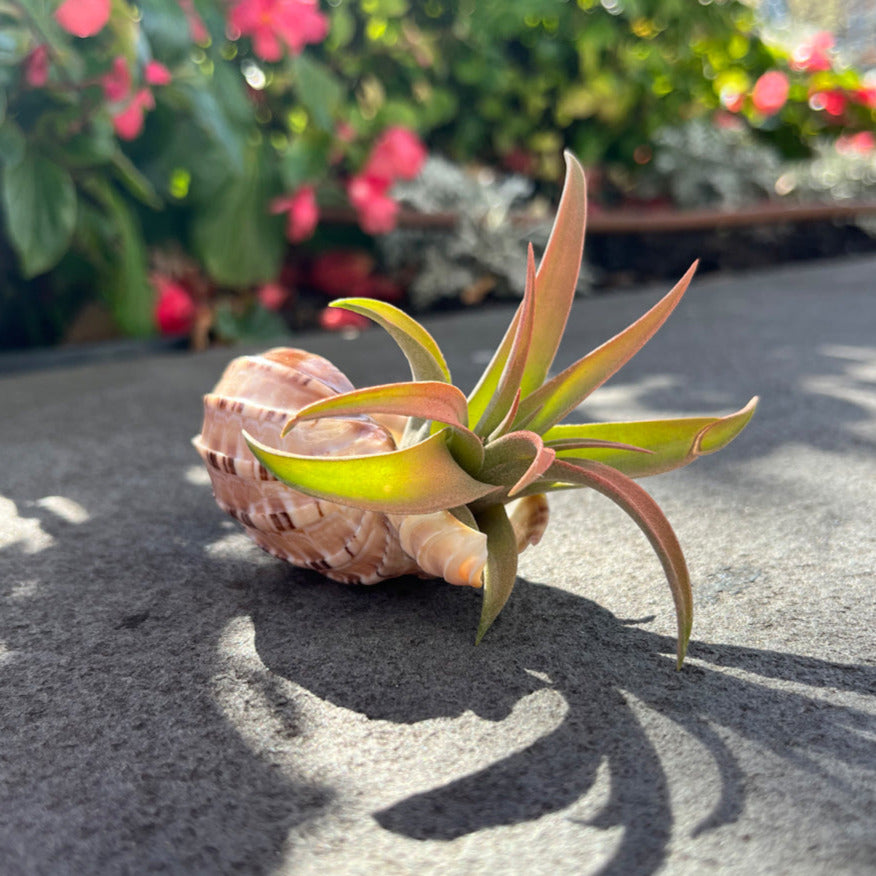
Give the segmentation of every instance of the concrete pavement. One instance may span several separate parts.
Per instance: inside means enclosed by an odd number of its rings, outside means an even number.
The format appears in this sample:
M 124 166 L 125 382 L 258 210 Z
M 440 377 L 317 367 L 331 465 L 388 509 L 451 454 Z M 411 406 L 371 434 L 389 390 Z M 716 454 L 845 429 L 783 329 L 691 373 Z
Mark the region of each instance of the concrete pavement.
M 543 544 L 523 555 L 515 594 L 481 647 L 472 646 L 481 597 L 474 591 L 407 579 L 370 588 L 347 588 L 275 561 L 252 546 L 217 508 L 189 439 L 200 426 L 200 400 L 234 352 L 169 353 L 0 376 L 0 870 L 3 874 L 188 873 L 864 874 L 876 871 L 876 512 L 876 259 L 864 258 L 695 280 L 684 302 L 651 344 L 591 400 L 582 412 L 599 420 L 731 411 L 760 393 L 762 406 L 748 430 L 725 452 L 643 483 L 666 510 L 686 551 L 694 582 L 696 617 L 687 667 L 674 671 L 674 613 L 658 562 L 635 525 L 604 498 L 587 492 L 557 496 Z M 511 314 L 505 307 L 427 319 L 460 385 L 469 387 Z M 329 335 L 298 337 L 291 343 L 328 356 L 358 384 L 406 378 L 406 363 L 383 333 L 375 329 L 352 341 Z M 644 311 L 665 288 L 577 301 L 559 365 L 592 348 Z

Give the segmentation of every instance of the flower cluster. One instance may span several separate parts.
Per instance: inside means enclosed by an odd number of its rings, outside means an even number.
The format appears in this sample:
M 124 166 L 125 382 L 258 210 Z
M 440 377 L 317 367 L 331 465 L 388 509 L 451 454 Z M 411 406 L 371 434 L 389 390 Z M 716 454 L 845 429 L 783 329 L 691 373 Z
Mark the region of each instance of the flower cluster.
M 116 55 L 107 71 L 98 77 L 115 132 L 122 140 L 134 140 L 143 132 L 145 111 L 155 108 L 155 99 L 149 86 L 169 85 L 173 78 L 169 69 L 157 60 L 148 60 L 138 72 L 142 81 L 138 86 L 128 59 L 123 55 Z M 110 0 L 67 0 L 53 13 L 56 21 L 66 32 L 83 39 L 96 36 L 108 25 L 111 9 Z M 41 42 L 31 50 L 24 62 L 24 80 L 32 88 L 43 88 L 50 85 L 53 59 L 47 44 Z M 86 89 L 93 83 L 90 79 L 81 84 Z
M 247 36 L 252 40 L 253 50 L 257 57 L 269 62 L 279 61 L 285 53 L 284 47 L 293 54 L 300 54 L 306 44 L 319 43 L 327 36 L 329 24 L 328 20 L 319 10 L 315 0 L 240 0 L 231 9 L 228 19 L 229 33 L 232 38 Z
M 395 181 L 411 179 L 418 174 L 426 158 L 426 148 L 414 132 L 401 126 L 387 128 L 377 139 L 363 168 L 348 179 L 346 194 L 357 215 L 360 226 L 369 234 L 380 234 L 393 230 L 396 225 L 399 205 L 389 192 Z M 293 192 L 276 199 L 271 203 L 271 213 L 287 215 L 286 236 L 290 242 L 297 243 L 310 238 L 319 222 L 319 210 L 314 185 L 303 185 Z
M 721 96 L 724 109 L 737 114 L 749 107 L 756 119 L 768 119 L 778 115 L 789 102 L 805 100 L 809 109 L 823 115 L 829 125 L 846 125 L 854 127 L 855 121 L 848 116 L 852 109 L 867 111 L 876 109 L 876 86 L 863 81 L 850 86 L 838 75 L 834 58 L 835 39 L 830 32 L 820 32 L 791 51 L 786 72 L 780 69 L 769 70 L 761 75 L 748 93 L 729 87 L 723 91 Z

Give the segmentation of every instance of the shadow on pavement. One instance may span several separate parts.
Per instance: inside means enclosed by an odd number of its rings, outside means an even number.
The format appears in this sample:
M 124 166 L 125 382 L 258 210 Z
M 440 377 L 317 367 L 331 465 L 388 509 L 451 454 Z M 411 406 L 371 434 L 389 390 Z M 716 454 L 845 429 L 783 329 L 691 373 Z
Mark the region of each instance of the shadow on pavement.
M 376 719 L 405 723 L 472 712 L 496 722 L 506 718 L 520 698 L 542 686 L 554 687 L 569 704 L 561 726 L 528 747 L 476 773 L 402 801 L 374 816 L 384 828 L 412 838 L 449 840 L 489 827 L 525 822 L 567 807 L 589 792 L 602 760 L 607 762 L 611 783 L 609 803 L 590 824 L 599 828 L 623 827 L 623 841 L 602 873 L 647 874 L 657 870 L 666 857 L 673 822 L 664 763 L 627 699 L 626 693 L 674 722 L 707 748 L 721 776 L 720 800 L 694 830 L 694 835 L 737 820 L 745 803 L 745 769 L 716 728 L 729 730 L 814 773 L 821 770 L 817 759 L 821 754 L 853 766 L 872 767 L 872 748 L 865 734 L 871 718 L 859 711 L 825 704 L 806 694 L 768 687 L 769 679 L 876 694 L 876 668 L 834 664 L 787 654 L 728 646 L 692 643 L 692 660 L 680 674 L 674 670 L 674 641 L 620 620 L 589 600 L 546 585 L 520 580 L 506 612 L 481 646 L 474 649 L 471 639 L 479 594 L 439 584 L 405 579 L 366 589 L 349 589 L 325 581 L 291 589 L 281 581 L 258 588 L 253 609 L 256 650 L 271 672 L 291 680 L 325 700 Z M 721 667 L 736 667 L 759 677 L 755 682 L 720 672 Z M 550 683 L 533 676 L 532 671 L 546 674 Z

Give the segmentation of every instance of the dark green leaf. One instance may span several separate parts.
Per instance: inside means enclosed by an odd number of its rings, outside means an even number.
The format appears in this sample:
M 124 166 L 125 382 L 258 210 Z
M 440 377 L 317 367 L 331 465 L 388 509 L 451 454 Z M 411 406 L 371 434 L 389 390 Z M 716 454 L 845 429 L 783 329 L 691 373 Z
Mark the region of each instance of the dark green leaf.
M 7 119 L 0 127 L 0 161 L 7 164 L 15 164 L 23 158 L 26 146 L 25 136 L 17 124 L 11 119 Z
M 231 286 L 243 286 L 276 278 L 286 246 L 282 218 L 270 214 L 269 203 L 277 188 L 270 174 L 270 163 L 263 149 L 249 153 L 244 174 L 230 177 L 210 202 L 201 204 L 193 220 L 193 239 L 196 250 L 210 274 L 217 282 Z
M 21 261 L 22 272 L 27 279 L 46 271 L 55 265 L 69 246 L 75 225 L 77 200 L 74 185 L 69 173 L 53 162 L 35 153 L 26 153 L 18 163 L 4 165 L 3 174 L 3 205 L 9 237 Z
M 483 601 L 480 621 L 476 637 L 476 645 L 480 642 L 505 605 L 515 585 L 518 560 L 516 537 L 503 505 L 492 505 L 475 515 L 478 528 L 487 535 L 487 561 L 484 571 Z

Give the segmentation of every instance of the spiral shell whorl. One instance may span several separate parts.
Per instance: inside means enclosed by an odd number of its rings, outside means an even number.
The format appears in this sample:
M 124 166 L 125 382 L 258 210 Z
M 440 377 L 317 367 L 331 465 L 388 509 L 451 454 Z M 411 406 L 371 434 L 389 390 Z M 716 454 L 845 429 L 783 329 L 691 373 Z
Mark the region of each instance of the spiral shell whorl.
M 217 504 L 243 525 L 246 532 L 264 550 L 295 565 L 315 569 L 327 576 L 346 583 L 370 583 L 418 571 L 417 563 L 401 549 L 397 533 L 384 515 L 343 506 L 306 496 L 274 478 L 254 459 L 242 436 L 244 429 L 260 441 L 289 452 L 313 455 L 362 455 L 393 450 L 396 444 L 388 430 L 366 417 L 339 417 L 303 422 L 281 439 L 281 430 L 290 417 L 308 403 L 353 388 L 345 376 L 324 358 L 298 350 L 278 348 L 259 356 L 243 356 L 231 362 L 213 391 L 204 397 L 205 414 L 201 434 L 192 441 L 208 467 Z

